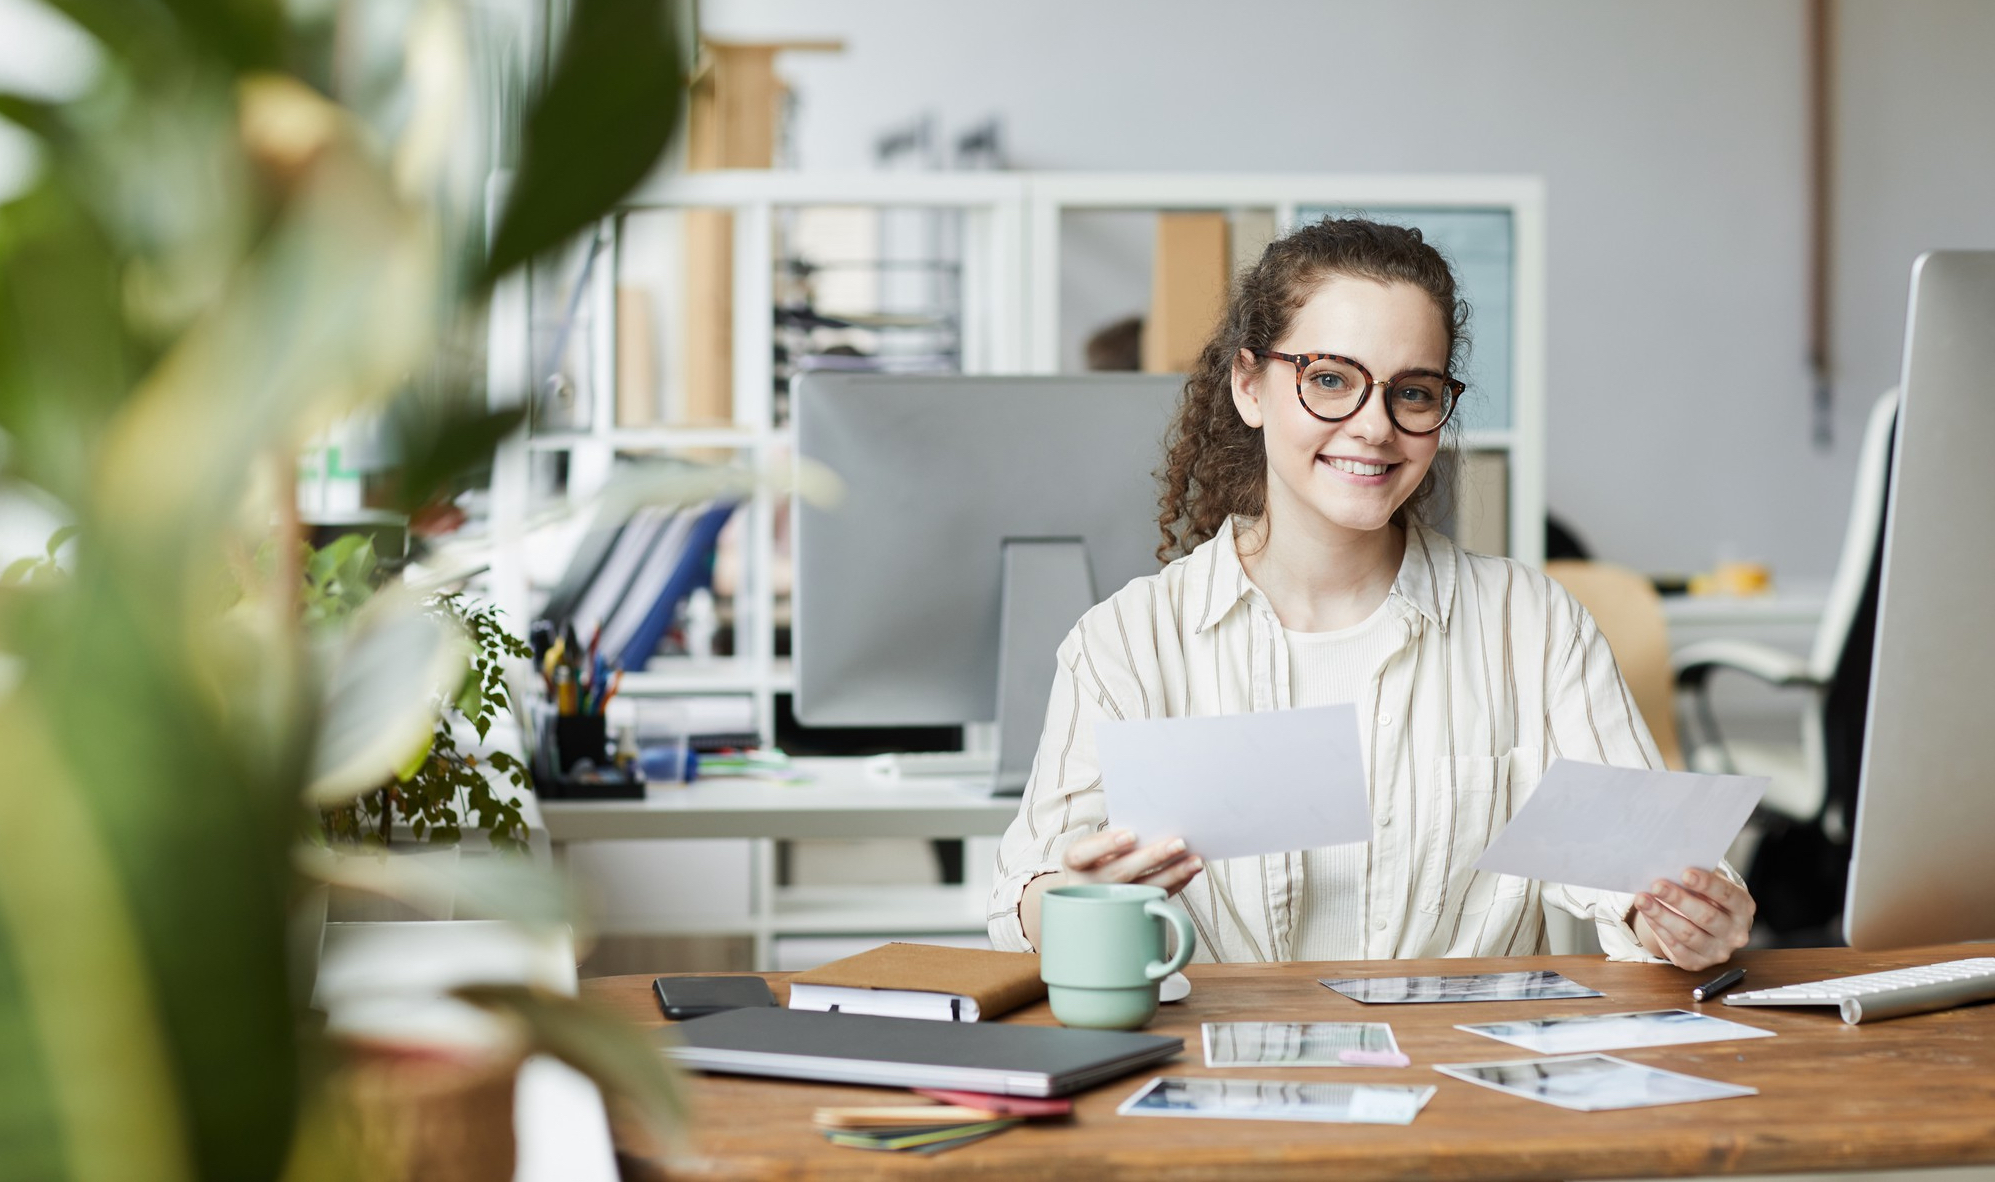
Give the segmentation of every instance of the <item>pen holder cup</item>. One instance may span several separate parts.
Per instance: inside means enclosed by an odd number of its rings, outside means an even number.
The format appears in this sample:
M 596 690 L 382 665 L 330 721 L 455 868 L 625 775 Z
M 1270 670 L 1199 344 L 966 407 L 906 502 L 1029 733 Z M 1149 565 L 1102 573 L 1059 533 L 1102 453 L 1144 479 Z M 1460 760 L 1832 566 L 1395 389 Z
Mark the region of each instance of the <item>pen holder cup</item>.
M 608 753 L 606 720 L 600 715 L 551 716 L 542 727 L 543 744 L 536 758 L 535 791 L 542 799 L 642 799 L 646 792 L 643 778 L 614 765 Z
M 553 745 L 557 773 L 565 777 L 579 761 L 586 759 L 600 769 L 609 765 L 606 720 L 602 714 L 581 714 L 577 715 L 558 715 L 553 718 Z

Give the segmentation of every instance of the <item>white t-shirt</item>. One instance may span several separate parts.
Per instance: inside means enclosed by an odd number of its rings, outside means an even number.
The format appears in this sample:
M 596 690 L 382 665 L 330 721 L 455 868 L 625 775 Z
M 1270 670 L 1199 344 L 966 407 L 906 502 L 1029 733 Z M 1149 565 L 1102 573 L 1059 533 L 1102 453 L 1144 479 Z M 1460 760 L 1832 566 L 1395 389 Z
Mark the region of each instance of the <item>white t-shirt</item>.
M 1313 633 L 1282 629 L 1289 655 L 1290 708 L 1364 703 L 1375 677 L 1397 647 L 1399 639 L 1387 608 L 1389 597 L 1365 620 L 1344 629 Z M 1362 846 L 1303 850 L 1302 889 L 1298 894 L 1293 959 L 1309 961 L 1336 959 L 1341 951 L 1363 943 L 1365 858 Z

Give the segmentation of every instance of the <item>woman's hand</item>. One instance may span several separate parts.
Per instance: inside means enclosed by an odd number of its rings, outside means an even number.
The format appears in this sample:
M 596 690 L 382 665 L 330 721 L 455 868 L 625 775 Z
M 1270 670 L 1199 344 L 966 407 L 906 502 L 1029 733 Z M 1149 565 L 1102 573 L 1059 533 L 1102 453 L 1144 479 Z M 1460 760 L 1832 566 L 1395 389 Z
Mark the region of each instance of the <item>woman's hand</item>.
M 1127 830 L 1113 830 L 1076 840 L 1062 853 L 1064 883 L 1133 883 L 1162 887 L 1168 895 L 1176 895 L 1202 870 L 1202 859 L 1188 852 L 1183 839 L 1169 839 L 1138 849 L 1134 833 Z
M 1636 895 L 1634 927 L 1638 938 L 1651 952 L 1686 970 L 1701 970 L 1724 962 L 1747 943 L 1757 905 L 1745 888 L 1710 870 L 1686 869 L 1679 882 L 1658 881 L 1650 891 Z
M 1161 887 L 1169 897 L 1181 891 L 1203 868 L 1202 859 L 1188 852 L 1183 839 L 1170 839 L 1137 849 L 1134 834 L 1126 830 L 1114 830 L 1077 839 L 1063 851 L 1061 871 L 1041 875 L 1028 883 L 1020 902 L 1020 921 L 1030 946 L 1038 947 L 1040 939 L 1040 901 L 1044 891 L 1056 886 L 1081 883 L 1133 883 Z

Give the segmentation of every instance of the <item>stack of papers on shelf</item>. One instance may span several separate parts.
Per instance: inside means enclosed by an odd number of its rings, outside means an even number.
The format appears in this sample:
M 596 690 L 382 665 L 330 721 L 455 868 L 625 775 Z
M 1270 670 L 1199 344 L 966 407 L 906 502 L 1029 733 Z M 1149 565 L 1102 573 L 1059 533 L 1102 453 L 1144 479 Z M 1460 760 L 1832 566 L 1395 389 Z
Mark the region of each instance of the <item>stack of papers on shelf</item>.
M 715 542 L 735 506 L 726 502 L 710 502 L 689 508 L 641 507 L 622 522 L 598 525 L 589 531 L 542 615 L 558 625 L 573 625 L 577 636 L 588 637 L 601 628 L 596 650 L 607 660 L 632 670 L 642 669 L 672 625 L 679 605 L 694 588 L 709 584 Z
M 891 943 L 801 973 L 790 979 L 790 1008 L 948 1021 L 972 1022 L 992 1018 L 1045 997 L 1037 955 L 935 945 Z

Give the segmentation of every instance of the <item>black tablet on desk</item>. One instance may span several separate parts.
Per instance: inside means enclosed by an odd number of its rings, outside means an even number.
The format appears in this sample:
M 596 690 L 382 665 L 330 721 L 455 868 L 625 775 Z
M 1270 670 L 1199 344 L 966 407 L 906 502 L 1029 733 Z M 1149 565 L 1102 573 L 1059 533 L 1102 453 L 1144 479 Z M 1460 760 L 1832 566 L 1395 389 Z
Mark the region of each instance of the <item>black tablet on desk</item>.
M 706 1071 L 882 1086 L 942 1088 L 991 1094 L 1042 1097 L 1065 1095 L 1166 1060 L 1182 1052 L 1183 1039 L 1161 1035 L 991 1023 L 947 1022 L 827 1012 L 759 1008 L 733 1010 L 681 1023 L 662 1032 L 667 1052 L 683 1065 Z

